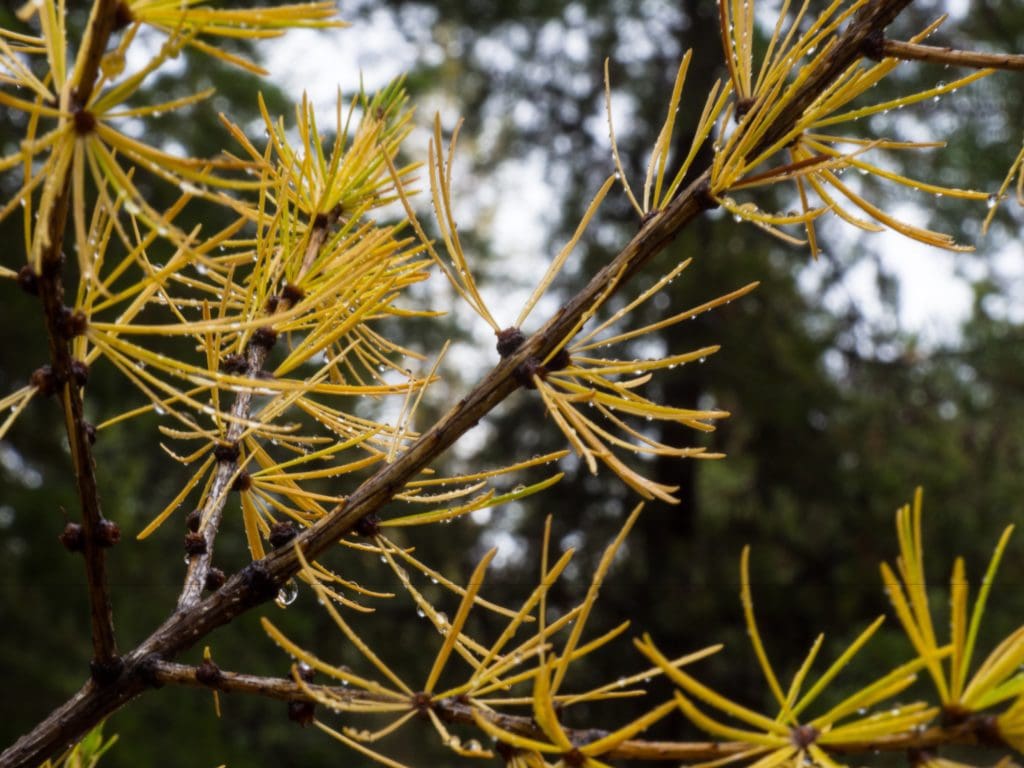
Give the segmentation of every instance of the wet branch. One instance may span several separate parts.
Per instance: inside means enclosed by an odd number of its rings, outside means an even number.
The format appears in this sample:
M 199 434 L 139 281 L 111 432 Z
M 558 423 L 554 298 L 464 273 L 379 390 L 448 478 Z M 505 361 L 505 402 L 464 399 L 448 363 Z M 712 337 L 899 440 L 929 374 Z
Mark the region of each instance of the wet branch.
M 105 549 L 118 541 L 120 536 L 117 525 L 103 518 L 98 491 L 95 462 L 91 446 L 95 436 L 94 428 L 85 420 L 82 390 L 89 374 L 85 364 L 71 359 L 70 338 L 84 331 L 84 318 L 76 318 L 64 304 L 63 263 L 63 244 L 69 204 L 71 163 L 58 193 L 48 208 L 39 212 L 39 228 L 35 234 L 41 243 L 38 275 L 34 275 L 29 267 L 22 273 L 31 277 L 42 304 L 51 360 L 49 369 L 40 369 L 32 378 L 40 390 L 60 396 L 82 515 L 80 528 L 70 524 L 60 539 L 71 551 L 82 551 L 85 562 L 93 648 L 92 673 L 99 679 L 115 678 L 122 670 L 117 648 L 106 569 Z M 86 35 L 76 65 L 79 78 L 61 94 L 61 108 L 68 114 L 87 101 L 93 89 L 101 58 L 113 29 L 116 0 L 98 0 L 93 7 Z
M 186 535 L 186 550 L 189 560 L 184 586 L 178 601 L 178 610 L 193 608 L 200 600 L 205 589 L 216 590 L 224 583 L 223 573 L 212 567 L 215 543 L 232 483 L 238 478 L 240 470 L 237 463 L 239 456 L 238 442 L 246 431 L 245 421 L 249 418 L 253 389 L 238 392 L 230 410 L 231 420 L 223 443 L 216 446 L 218 464 L 208 493 L 201 507 L 193 512 L 187 520 L 189 531 Z M 268 317 L 268 326 L 250 340 L 243 359 L 224 361 L 227 367 L 239 367 L 236 372 L 257 380 L 261 374 L 271 345 L 276 336 Z M 309 235 L 300 278 L 319 255 L 339 217 L 339 213 L 335 211 L 326 215 L 315 214 L 309 228 Z M 286 309 L 301 298 L 297 290 L 290 293 L 284 285 L 282 295 L 275 297 L 274 308 L 267 307 L 268 314 Z
M 942 47 L 916 44 L 900 41 L 885 39 L 882 45 L 881 52 L 884 57 L 918 61 L 979 69 L 986 68 L 1014 71 L 1024 71 L 1024 54 L 987 53 L 959 50 L 949 47 Z
M 256 676 L 223 670 L 209 662 L 199 666 L 162 662 L 152 664 L 151 673 L 156 684 L 201 688 L 226 693 L 240 693 L 289 702 L 317 703 L 302 687 L 290 678 Z M 986 717 L 974 717 L 957 724 L 903 733 L 871 741 L 856 740 L 820 745 L 829 754 L 840 755 L 882 752 L 929 751 L 942 746 L 992 744 L 992 728 Z M 733 741 L 655 741 L 631 738 L 600 757 L 627 760 L 703 762 L 750 751 L 750 743 Z M 475 725 L 474 715 L 484 718 L 504 730 L 541 741 L 548 740 L 532 717 L 509 715 L 486 710 L 457 699 L 445 698 L 431 701 L 429 706 L 444 722 Z M 395 699 L 341 686 L 324 686 L 308 683 L 305 688 L 317 693 L 326 693 L 338 701 L 394 703 Z M 608 732 L 597 729 L 567 729 L 563 731 L 573 744 L 584 744 L 605 737 Z M 418 708 L 418 702 L 410 701 L 410 708 Z

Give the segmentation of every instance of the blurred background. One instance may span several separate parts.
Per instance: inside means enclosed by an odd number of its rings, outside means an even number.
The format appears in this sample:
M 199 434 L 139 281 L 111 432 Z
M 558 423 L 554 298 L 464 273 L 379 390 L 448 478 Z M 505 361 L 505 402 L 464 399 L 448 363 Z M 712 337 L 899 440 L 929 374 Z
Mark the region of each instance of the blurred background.
M 647 392 L 658 402 L 725 409 L 733 413 L 703 444 L 729 457 L 715 462 L 651 461 L 641 469 L 658 481 L 680 486 L 680 505 L 649 504 L 601 594 L 594 634 L 630 617 L 630 636 L 649 631 L 670 656 L 722 641 L 727 649 L 699 667 L 701 678 L 756 708 L 769 697 L 746 639 L 738 596 L 738 553 L 749 542 L 756 606 L 768 649 L 783 677 L 792 674 L 819 631 L 828 633 L 823 658 L 829 660 L 887 606 L 877 563 L 894 558 L 893 511 L 924 486 L 927 566 L 940 616 L 953 557 L 962 553 L 976 585 L 1002 528 L 1024 511 L 1024 251 L 1018 238 L 1024 214 L 1008 201 L 982 240 L 985 205 L 915 194 L 862 177 L 849 181 L 886 210 L 978 246 L 974 253 L 948 255 L 891 235 L 864 235 L 830 220 L 818 228 L 824 254 L 816 260 L 726 216 L 705 216 L 684 232 L 648 270 L 647 285 L 682 258 L 695 257 L 693 265 L 632 320 L 639 324 L 759 280 L 754 294 L 637 344 L 636 357 L 721 343 L 718 355 L 657 377 Z M 694 51 L 676 129 L 683 148 L 711 83 L 724 75 L 714 1 L 606 0 L 451 1 L 347 3 L 340 10 L 352 29 L 287 37 L 263 50 L 271 78 L 261 82 L 188 52 L 150 88 L 164 100 L 213 85 L 218 95 L 186 115 L 154 118 L 147 138 L 211 155 L 228 145 L 217 111 L 259 131 L 255 92 L 261 88 L 273 111 L 286 115 L 304 88 L 329 119 L 337 89 L 377 88 L 405 71 L 420 127 L 410 140 L 407 159 L 425 159 L 427 127 L 438 110 L 446 131 L 465 118 L 455 176 L 459 231 L 498 322 L 511 320 L 546 260 L 560 248 L 612 166 L 604 114 L 602 63 L 610 56 L 617 137 L 628 177 L 639 183 L 662 120 L 680 57 Z M 81 685 L 89 655 L 88 620 L 81 566 L 55 539 L 77 508 L 60 418 L 52 402 L 37 401 L 0 445 L 0 664 L 6 679 L 0 706 L 0 743 L 9 743 Z M 484 594 L 499 603 L 516 604 L 536 581 L 543 517 L 552 513 L 556 548 L 579 551 L 553 601 L 567 607 L 581 598 L 598 558 L 637 499 L 607 471 L 594 478 L 570 457 L 564 481 L 543 495 L 443 526 L 415 529 L 405 539 L 425 561 L 455 580 L 465 579 L 483 550 L 503 547 Z M 225 696 L 220 722 L 207 692 L 165 689 L 128 707 L 106 726 L 123 739 L 103 765 L 364 765 L 356 754 L 288 721 L 281 703 Z M 126 532 L 110 563 L 121 646 L 134 646 L 172 609 L 183 573 L 180 529 L 173 523 L 142 544 L 133 536 L 178 490 L 187 476 L 160 451 L 153 419 L 106 431 L 96 446 L 105 510 Z M 1024 102 L 1020 78 L 999 73 L 970 88 L 854 126 L 877 137 L 946 140 L 948 147 L 925 154 L 878 153 L 875 161 L 930 182 L 995 191 L 1020 147 Z M 916 1 L 892 31 L 904 39 L 943 11 L 952 14 L 935 43 L 1014 52 L 1024 51 L 1024 5 L 993 0 Z M 489 465 L 563 447 L 536 396 L 518 392 L 446 459 L 449 470 Z M 426 407 L 437 415 L 497 360 L 492 333 L 458 307 L 444 319 L 413 331 L 404 342 L 434 354 L 446 336 L 457 340 L 445 379 Z M 34 302 L 10 282 L 1 286 L 0 393 L 20 387 L 46 356 L 41 319 Z M 417 679 L 427 674 L 417 649 L 441 641 L 399 598 L 359 625 L 378 652 Z M 556 288 L 566 296 L 628 240 L 638 224 L 623 195 L 615 191 L 602 209 Z M 285 674 L 289 663 L 249 615 L 209 638 L 215 659 L 226 669 L 266 674 Z M 266 609 L 292 638 L 338 664 L 360 662 L 306 590 L 288 610 Z M 1024 612 L 1024 543 L 1013 539 L 992 596 L 981 652 L 1020 623 Z M 909 648 L 892 619 L 834 686 L 837 695 L 909 656 Z M 574 683 L 581 689 L 644 667 L 626 641 L 581 665 Z M 421 766 L 453 763 L 414 722 L 380 746 L 385 753 Z M 938 65 L 906 65 L 872 93 L 879 100 L 957 77 Z M 100 374 L 90 383 L 88 405 L 96 422 L 136 395 L 122 379 Z M 567 724 L 597 726 L 626 719 L 620 706 L 570 711 Z M 228 523 L 217 552 L 230 565 L 245 562 L 241 528 Z M 12 152 L 23 129 L 18 113 L 0 111 L 0 151 Z M 386 573 L 363 564 L 353 578 L 367 585 L 389 585 Z M 661 739 L 692 736 L 676 717 L 658 727 Z M 21 243 L 16 216 L 0 224 L 2 243 Z M 449 308 L 450 295 L 435 289 L 420 296 L 437 309 Z M 700 437 L 666 428 L 660 440 L 691 445 Z M 222 213 L 195 209 L 209 232 Z M 0 11 L 0 24 L 19 30 L 9 4 Z M 18 268 L 22 254 L 12 246 L 0 258 Z M 0 192 L 11 195 L 15 179 L 4 176 Z M 781 189 L 773 209 L 793 206 Z M 171 191 L 152 185 L 152 196 L 169 200 Z M 769 31 L 775 4 L 764 3 Z

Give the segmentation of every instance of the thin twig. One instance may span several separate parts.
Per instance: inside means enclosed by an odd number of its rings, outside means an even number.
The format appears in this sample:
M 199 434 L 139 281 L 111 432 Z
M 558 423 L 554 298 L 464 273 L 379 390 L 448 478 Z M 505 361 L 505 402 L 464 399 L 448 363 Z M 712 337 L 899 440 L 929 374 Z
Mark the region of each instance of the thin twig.
M 911 60 L 979 69 L 988 68 L 1013 71 L 1024 71 L 1024 55 L 1017 54 L 987 53 L 959 50 L 949 47 L 939 47 L 886 39 L 882 45 L 882 53 L 884 57 Z
M 208 493 L 199 512 L 199 533 L 203 538 L 204 545 L 202 551 L 190 556 L 184 585 L 178 601 L 179 610 L 191 608 L 197 604 L 208 584 L 216 540 L 229 494 L 229 485 L 237 473 L 237 463 L 232 460 L 219 461 Z M 340 210 L 336 209 L 327 215 L 315 214 L 310 224 L 308 241 L 299 278 L 305 275 L 320 254 L 340 216 Z M 233 418 L 228 428 L 225 440 L 229 446 L 236 447 L 245 430 L 245 421 L 249 418 L 253 389 L 237 393 L 230 412 Z M 269 350 L 261 344 L 249 343 L 245 356 L 246 376 L 255 379 L 260 376 Z M 282 311 L 288 308 L 292 300 L 288 295 L 278 296 L 274 311 Z
M 237 673 L 210 666 L 199 667 L 162 661 L 153 663 L 150 671 L 156 683 L 201 688 L 227 693 L 243 693 L 283 701 L 317 702 L 307 691 L 326 693 L 338 701 L 380 701 L 394 704 L 394 699 L 347 687 L 307 684 L 304 688 L 289 678 L 267 677 Z M 826 752 L 834 755 L 880 752 L 903 752 L 909 750 L 929 750 L 942 746 L 982 744 L 989 738 L 991 727 L 984 717 L 975 717 L 947 727 L 937 726 L 924 730 L 897 734 L 870 741 L 857 740 L 821 745 Z M 750 743 L 737 741 L 655 741 L 631 738 L 600 757 L 608 759 L 699 762 L 726 757 L 750 750 Z M 504 730 L 541 741 L 547 740 L 533 717 L 510 715 L 483 709 L 453 698 L 431 701 L 430 706 L 444 721 L 473 725 L 478 715 Z M 565 729 L 564 733 L 573 744 L 586 744 L 608 734 L 598 729 Z
M 40 256 L 39 292 L 48 336 L 53 380 L 59 387 L 78 494 L 82 509 L 81 548 L 85 559 L 93 650 L 92 669 L 97 678 L 105 679 L 118 675 L 120 669 L 106 569 L 105 549 L 118 539 L 117 527 L 103 518 L 100 504 L 91 441 L 94 434 L 84 415 L 84 408 L 79 380 L 87 373 L 83 367 L 75 371 L 70 350 L 67 311 L 63 304 L 64 287 L 61 273 L 64 259 L 62 248 L 68 212 L 71 167 L 69 163 L 67 174 L 52 205 L 40 214 L 39 226 L 46 234 Z M 93 8 L 86 37 L 79 55 L 81 82 L 72 84 L 61 96 L 63 108 L 69 112 L 78 104 L 84 103 L 91 94 L 101 58 L 113 29 L 116 0 L 98 0 Z
M 190 609 L 198 603 L 206 586 L 213 559 L 216 539 L 230 490 L 229 485 L 238 472 L 235 460 L 218 461 L 208 493 L 199 512 L 200 526 L 198 532 L 203 538 L 204 545 L 203 550 L 190 556 L 183 588 L 178 601 L 178 610 Z M 225 439 L 230 446 L 235 446 L 245 428 L 244 420 L 248 419 L 253 391 L 248 389 L 237 393 L 230 411 L 232 418 Z M 246 375 L 256 377 L 261 371 L 267 355 L 267 348 L 258 344 L 250 344 L 246 352 Z

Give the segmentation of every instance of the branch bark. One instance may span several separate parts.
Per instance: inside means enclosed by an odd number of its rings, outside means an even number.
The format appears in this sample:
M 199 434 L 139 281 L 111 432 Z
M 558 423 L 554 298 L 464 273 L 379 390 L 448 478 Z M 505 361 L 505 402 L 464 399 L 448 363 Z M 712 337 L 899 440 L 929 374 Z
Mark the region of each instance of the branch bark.
M 153 677 L 158 683 L 207 689 L 227 693 L 243 693 L 288 702 L 316 702 L 292 679 L 248 675 L 215 668 L 212 676 L 201 667 L 159 661 L 152 668 Z M 985 717 L 975 717 L 947 727 L 938 726 L 871 741 L 857 740 L 821 745 L 826 752 L 835 755 L 932 750 L 941 746 L 988 744 L 992 729 Z M 623 760 L 702 762 L 739 754 L 750 750 L 750 743 L 733 741 L 655 741 L 631 738 L 600 757 Z M 547 739 L 532 717 L 509 715 L 485 710 L 455 699 L 441 699 L 431 703 L 431 708 L 444 722 L 474 725 L 474 714 L 483 717 L 504 730 L 542 741 Z M 395 702 L 389 699 L 346 687 L 308 684 L 311 690 L 328 693 L 339 700 Z M 606 736 L 608 732 L 597 729 L 566 729 L 565 733 L 571 743 L 582 745 Z
M 178 610 L 186 610 L 196 605 L 207 587 L 217 538 L 232 479 L 237 477 L 237 444 L 246 430 L 242 421 L 248 418 L 253 394 L 251 390 L 238 393 L 229 412 L 236 419 L 230 423 L 225 438 L 229 448 L 235 450 L 236 457 L 219 461 L 208 494 L 199 513 L 197 534 L 202 537 L 202 550 L 190 555 L 184 586 L 178 602 Z M 319 254 L 339 218 L 339 211 L 335 210 L 325 215 L 315 214 L 309 225 L 309 235 L 299 279 L 306 273 Z M 268 347 L 250 340 L 245 356 L 245 376 L 258 379 L 268 354 Z M 293 302 L 291 297 L 283 295 L 277 298 L 276 310 L 284 310 Z
M 1024 71 L 1024 55 L 1015 54 L 987 53 L 959 50 L 949 47 L 939 47 L 886 39 L 882 46 L 881 52 L 884 57 L 919 61 L 972 68 L 988 68 L 1012 71 Z
M 52 382 L 59 388 L 78 494 L 82 509 L 81 539 L 78 543 L 84 556 L 89 599 L 93 650 L 92 673 L 101 678 L 115 677 L 120 671 L 121 663 L 118 655 L 106 569 L 105 549 L 120 538 L 117 526 L 103 518 L 91 445 L 93 431 L 85 418 L 81 389 L 87 370 L 74 365 L 69 344 L 71 334 L 68 312 L 63 303 L 64 289 L 62 276 L 64 235 L 68 213 L 71 163 L 59 191 L 50 208 L 39 212 L 39 226 L 45 233 L 44 245 L 41 250 L 38 286 L 49 343 Z M 92 10 L 86 35 L 76 63 L 77 81 L 68 83 L 60 97 L 65 121 L 72 121 L 71 113 L 91 96 L 100 61 L 113 29 L 116 0 L 97 0 Z
M 656 255 L 692 220 L 714 204 L 708 194 L 707 170 L 663 210 L 648 220 L 623 250 L 514 353 L 500 362 L 474 389 L 392 463 L 382 468 L 364 483 L 338 508 L 294 540 L 309 559 L 317 557 L 353 528 L 360 518 L 381 508 L 401 487 L 519 387 L 515 370 L 532 358 L 542 359 L 559 347 L 583 316 L 598 302 L 625 283 Z M 188 609 L 176 612 L 125 658 L 125 668 L 118 679 L 102 687 L 92 681 L 0 756 L 0 766 L 35 766 L 155 683 L 151 673 L 154 663 L 173 658 L 222 625 L 275 596 L 280 585 L 297 572 L 299 565 L 291 545 L 272 552 L 231 577 L 221 590 Z M 861 57 L 869 40 L 887 26 L 913 0 L 876 0 L 864 8 L 838 38 L 826 63 L 798 89 L 764 136 L 761 147 L 767 147 L 786 134 L 809 105 L 838 76 Z
M 203 542 L 201 551 L 190 554 L 184 585 L 178 601 L 178 611 L 187 610 L 198 604 L 206 587 L 213 559 L 216 539 L 233 478 L 237 476 L 237 461 L 226 459 L 218 461 L 209 491 L 199 512 L 197 533 Z M 243 421 L 248 418 L 252 399 L 252 391 L 243 391 L 238 393 L 229 412 L 236 420 L 230 422 L 226 436 L 229 449 L 233 448 L 237 451 L 237 442 L 241 437 L 245 428 Z M 267 348 L 258 344 L 250 344 L 245 355 L 246 376 L 256 377 L 261 371 L 267 356 Z

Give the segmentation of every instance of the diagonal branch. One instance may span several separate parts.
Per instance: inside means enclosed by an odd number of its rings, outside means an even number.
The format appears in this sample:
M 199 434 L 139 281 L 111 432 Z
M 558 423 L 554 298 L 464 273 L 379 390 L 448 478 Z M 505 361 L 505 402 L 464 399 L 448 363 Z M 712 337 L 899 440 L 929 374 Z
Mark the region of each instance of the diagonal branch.
M 621 252 L 514 353 L 502 360 L 474 389 L 392 463 L 387 465 L 366 481 L 340 507 L 294 539 L 309 560 L 319 555 L 350 531 L 361 518 L 377 510 L 411 479 L 520 386 L 516 371 L 530 360 L 542 360 L 560 346 L 594 304 L 606 298 L 671 242 L 680 231 L 714 203 L 708 193 L 709 170 L 704 172 L 663 210 L 648 220 Z M 279 586 L 299 570 L 299 563 L 291 544 L 251 564 L 227 581 L 221 590 L 193 607 L 170 616 L 152 635 L 126 657 L 126 667 L 119 680 L 102 688 L 91 682 L 0 756 L 0 764 L 7 766 L 33 766 L 67 742 L 77 740 L 98 721 L 144 691 L 153 681 L 146 671 L 157 661 L 170 658 L 190 647 L 212 631 L 275 596 Z M 779 112 L 762 139 L 765 148 L 790 131 L 804 110 L 840 75 L 863 55 L 872 36 L 876 37 L 913 0 L 873 0 L 839 36 L 819 71 L 807 79 Z

